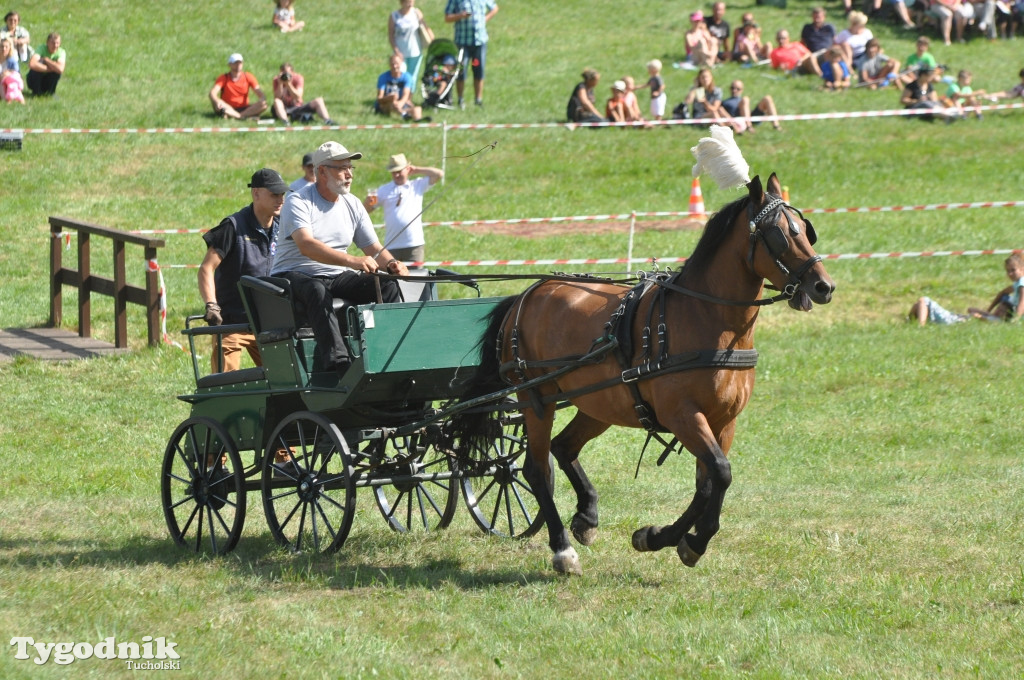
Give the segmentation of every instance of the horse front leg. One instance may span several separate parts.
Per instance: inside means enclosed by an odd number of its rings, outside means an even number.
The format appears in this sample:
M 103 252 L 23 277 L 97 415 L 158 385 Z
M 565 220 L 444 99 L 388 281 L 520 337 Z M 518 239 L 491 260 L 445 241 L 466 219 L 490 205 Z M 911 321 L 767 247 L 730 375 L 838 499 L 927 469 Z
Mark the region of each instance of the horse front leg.
M 584 445 L 607 430 L 610 426 L 579 412 L 571 422 L 552 440 L 551 452 L 572 486 L 577 496 L 577 509 L 570 524 L 571 534 L 583 545 L 591 545 L 596 540 L 598 523 L 598 495 L 577 458 Z
M 661 527 L 648 526 L 635 531 L 632 538 L 633 547 L 639 551 L 655 551 L 670 546 L 676 546 L 678 555 L 685 566 L 694 567 L 705 552 L 710 541 L 720 528 L 720 517 L 726 491 L 731 483 L 732 477 L 730 464 L 722 447 L 712 434 L 704 418 L 698 414 L 698 431 L 705 436 L 698 438 L 690 437 L 688 441 L 676 434 L 685 447 L 697 458 L 697 474 L 695 494 L 686 510 L 674 524 Z M 731 441 L 731 436 L 727 436 L 724 441 Z M 696 533 L 689 533 L 692 527 Z
M 549 536 L 549 546 L 553 552 L 552 565 L 558 573 L 582 575 L 582 570 L 578 554 L 570 543 L 568 534 L 557 510 L 548 481 L 551 477 L 549 454 L 551 443 L 551 431 L 554 415 L 554 406 L 548 406 L 540 418 L 531 407 L 524 410 L 528 454 L 523 469 L 523 475 L 533 491 L 541 514 L 545 521 Z M 527 403 L 527 395 L 520 395 L 520 402 Z

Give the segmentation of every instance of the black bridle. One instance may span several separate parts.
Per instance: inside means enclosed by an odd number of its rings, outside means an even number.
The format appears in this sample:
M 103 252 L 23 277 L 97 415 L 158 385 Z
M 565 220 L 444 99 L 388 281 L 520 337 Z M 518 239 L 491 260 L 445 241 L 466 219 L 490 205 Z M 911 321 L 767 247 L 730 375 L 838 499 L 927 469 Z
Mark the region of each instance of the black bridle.
M 805 224 L 808 242 L 813 246 L 816 241 L 816 233 L 810 221 L 806 219 L 800 211 L 787 203 L 781 197 L 767 194 L 769 200 L 755 216 L 753 200 L 748 205 L 748 216 L 750 233 L 747 260 L 748 265 L 752 270 L 755 251 L 758 242 L 762 242 L 777 267 L 787 278 L 787 283 L 777 296 L 747 302 L 728 300 L 692 290 L 676 285 L 668 280 L 658 280 L 657 284 L 668 289 L 699 299 L 713 303 L 734 306 L 764 306 L 783 300 L 791 300 L 797 293 L 802 283 L 801 279 L 809 269 L 822 260 L 821 255 L 815 255 L 804 262 L 793 272 L 782 263 L 781 258 L 790 248 L 790 241 L 782 227 L 778 226 L 778 215 L 780 211 L 785 218 L 790 235 L 794 237 L 800 235 L 800 226 L 794 220 L 790 211 L 795 212 Z

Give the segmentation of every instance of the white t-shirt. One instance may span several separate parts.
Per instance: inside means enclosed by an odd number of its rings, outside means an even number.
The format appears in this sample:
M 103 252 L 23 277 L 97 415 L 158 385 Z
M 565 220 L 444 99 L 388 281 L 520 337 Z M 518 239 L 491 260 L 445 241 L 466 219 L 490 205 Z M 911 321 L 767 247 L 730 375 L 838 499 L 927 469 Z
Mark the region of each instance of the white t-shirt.
M 872 39 L 873 35 L 870 29 L 865 28 L 856 34 L 851 33 L 849 29 L 845 29 L 838 34 L 835 40 L 836 43 L 847 43 L 851 49 L 852 58 L 859 58 L 865 51 L 867 42 Z
M 282 207 L 275 255 L 271 270 L 272 275 L 290 271 L 297 271 L 312 276 L 335 276 L 350 269 L 342 266 L 317 262 L 300 253 L 291 235 L 298 229 L 309 229 L 312 236 L 329 247 L 341 251 L 347 251 L 352 244 L 363 250 L 378 241 L 368 214 L 360 201 L 351 194 L 340 195 L 338 202 L 329 202 L 321 196 L 314 183 L 300 190 L 288 194 Z
M 422 176 L 410 180 L 399 186 L 392 181 L 378 188 L 379 204 L 384 211 L 385 231 L 384 243 L 386 248 L 408 248 L 420 246 L 425 244 L 422 221 L 423 195 L 431 188 L 430 177 Z

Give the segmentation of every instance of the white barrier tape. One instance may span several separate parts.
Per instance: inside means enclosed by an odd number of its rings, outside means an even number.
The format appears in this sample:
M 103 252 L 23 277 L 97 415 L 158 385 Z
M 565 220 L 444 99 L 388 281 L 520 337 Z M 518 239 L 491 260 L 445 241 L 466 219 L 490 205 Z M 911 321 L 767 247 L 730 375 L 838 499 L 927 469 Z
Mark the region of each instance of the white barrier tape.
M 693 215 L 687 211 L 670 211 L 642 212 L 638 211 L 632 213 L 579 216 L 567 216 L 536 218 L 525 218 L 423 222 L 424 226 L 467 226 L 598 221 L 623 221 L 638 217 L 701 217 Z M 1024 201 L 987 201 L 983 202 L 949 203 L 906 206 L 857 207 L 837 208 L 804 208 L 800 210 L 805 214 L 831 214 L 854 213 L 926 211 L 1011 207 L 1024 207 Z M 165 234 L 204 234 L 210 229 L 158 229 L 156 230 L 132 230 L 127 233 L 140 235 Z M 383 225 L 373 225 L 379 230 Z
M 364 125 L 314 125 L 299 127 L 195 127 L 161 128 L 10 128 L 0 129 L 0 133 L 45 134 L 180 134 L 203 133 L 279 133 L 323 130 L 328 131 L 344 131 L 418 128 L 427 129 L 447 127 L 448 130 L 491 129 L 530 129 L 563 127 L 572 130 L 583 127 L 631 127 L 673 125 L 708 125 L 720 121 L 708 118 L 672 120 L 621 123 L 615 122 L 585 123 L 498 123 L 489 124 L 457 123 L 448 124 L 442 123 Z M 918 110 L 912 109 L 898 109 L 806 114 L 784 114 L 776 116 L 752 116 L 751 120 L 755 122 L 829 120 L 838 119 L 903 116 L 942 115 L 947 109 Z M 992 111 L 1024 108 L 1024 103 L 1013 103 L 965 107 L 965 111 Z
M 659 257 L 642 259 L 612 258 L 531 259 L 434 261 L 406 263 L 420 267 L 472 267 L 574 265 L 636 264 L 644 263 L 673 264 L 686 262 L 687 257 Z M 819 254 L 825 260 L 905 259 L 923 257 L 973 256 L 1024 253 L 1024 249 L 977 249 L 972 250 L 922 251 L 910 251 L 873 253 Z M 199 264 L 173 264 L 163 266 L 170 269 L 199 269 Z

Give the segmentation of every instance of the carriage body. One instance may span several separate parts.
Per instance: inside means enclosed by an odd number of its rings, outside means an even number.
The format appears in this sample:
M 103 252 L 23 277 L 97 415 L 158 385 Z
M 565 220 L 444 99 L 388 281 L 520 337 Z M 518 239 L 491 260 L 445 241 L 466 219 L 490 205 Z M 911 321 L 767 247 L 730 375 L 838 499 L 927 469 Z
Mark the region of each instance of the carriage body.
M 164 455 L 161 496 L 170 533 L 177 543 L 199 551 L 226 552 L 236 545 L 245 519 L 245 494 L 259 492 L 274 538 L 296 550 L 306 549 L 312 540 L 318 552 L 337 550 L 344 541 L 353 515 L 355 489 L 369 486 L 386 521 L 395 530 L 443 528 L 451 521 L 460 490 L 470 503 L 472 517 L 485 532 L 512 534 L 539 527 L 536 512 L 519 519 L 517 527 L 499 527 L 475 497 L 482 478 L 500 473 L 511 480 L 519 475 L 517 458 L 525 448 L 517 414 L 498 410 L 501 394 L 480 409 L 494 409 L 495 437 L 491 445 L 459 460 L 445 434 L 446 406 L 465 396 L 482 362 L 481 338 L 491 312 L 506 298 L 435 299 L 431 293 L 409 302 L 357 305 L 334 302 L 353 363 L 343 376 L 318 368 L 315 339 L 296 309 L 286 279 L 244 277 L 239 285 L 250 324 L 228 330 L 247 330 L 255 335 L 263 366 L 201 376 L 196 355 L 196 339 L 215 335 L 219 328 L 198 326 L 184 330 L 192 348 L 196 390 L 178 397 L 190 405 L 190 415 L 173 434 Z M 321 519 L 320 535 L 311 522 L 289 532 L 287 522 L 297 505 Z M 315 482 L 314 492 L 303 495 L 301 487 Z

